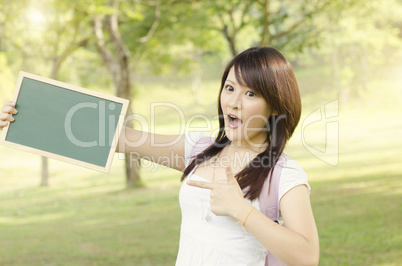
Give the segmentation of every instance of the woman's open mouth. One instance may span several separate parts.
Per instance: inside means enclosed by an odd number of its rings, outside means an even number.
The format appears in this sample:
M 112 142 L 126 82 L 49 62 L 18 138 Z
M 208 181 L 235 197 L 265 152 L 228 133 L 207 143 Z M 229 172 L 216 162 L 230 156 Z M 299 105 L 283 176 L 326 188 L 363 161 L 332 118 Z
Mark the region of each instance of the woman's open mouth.
M 236 129 L 237 128 L 242 124 L 242 120 L 240 119 L 236 116 L 231 114 L 228 114 L 228 127 L 232 129 Z

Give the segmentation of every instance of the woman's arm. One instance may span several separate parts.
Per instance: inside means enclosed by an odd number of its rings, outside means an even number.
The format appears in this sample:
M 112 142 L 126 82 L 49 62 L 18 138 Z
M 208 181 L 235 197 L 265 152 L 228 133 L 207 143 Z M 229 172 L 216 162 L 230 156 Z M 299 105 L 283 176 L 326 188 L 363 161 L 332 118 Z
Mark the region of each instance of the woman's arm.
M 185 168 L 185 135 L 160 135 L 124 127 L 120 136 L 117 151 L 123 153 L 125 153 L 133 159 L 136 158 L 142 158 L 183 172 Z
M 145 132 L 124 127 L 120 135 L 117 150 L 118 152 L 127 153 L 131 158 L 129 159 L 143 158 L 181 171 L 185 170 L 184 153 L 185 138 L 184 135 L 162 135 Z M 15 102 L 9 101 L 2 106 L 0 114 L 0 131 L 10 123 L 14 121 L 12 115 L 17 113 L 15 106 Z
M 187 184 L 203 188 L 211 189 L 211 210 L 217 215 L 230 215 L 241 223 L 245 221 L 244 225 L 247 231 L 251 233 L 275 256 L 287 264 L 292 265 L 317 265 L 319 258 L 319 245 L 318 234 L 311 207 L 308 190 L 305 185 L 299 185 L 288 191 L 280 200 L 280 207 L 284 223 L 283 227 L 271 220 L 262 213 L 254 209 L 249 202 L 244 199 L 243 194 L 238 184 L 231 171 L 227 170 L 227 183 L 212 183 L 200 181 L 187 181 Z
M 318 234 L 311 207 L 308 190 L 305 185 L 299 185 L 287 192 L 282 198 L 280 202 L 280 208 L 284 223 L 283 227 L 271 220 L 262 213 L 254 209 L 247 218 L 244 225 L 247 230 L 255 236 L 263 245 L 267 247 L 270 252 L 287 264 L 292 265 L 318 265 L 319 255 L 319 243 Z M 234 218 L 242 222 L 248 212 L 253 207 L 245 200 L 240 208 L 233 214 Z

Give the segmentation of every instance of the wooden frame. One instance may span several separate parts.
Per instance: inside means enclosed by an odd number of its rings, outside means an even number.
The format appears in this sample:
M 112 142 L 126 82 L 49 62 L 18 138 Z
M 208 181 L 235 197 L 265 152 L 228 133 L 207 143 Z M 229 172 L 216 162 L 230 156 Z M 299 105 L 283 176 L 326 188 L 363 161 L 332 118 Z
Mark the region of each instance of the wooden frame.
M 129 100 L 124 99 L 79 87 L 58 81 L 21 71 L 19 74 L 14 94 L 12 100 L 16 102 L 16 109 L 20 111 L 15 115 L 15 121 L 4 128 L 0 138 L 0 144 L 54 159 L 74 164 L 80 166 L 106 173 L 110 171 L 112 160 L 117 147 L 118 139 L 120 135 L 129 103 Z M 45 109 L 44 104 L 39 105 L 34 99 L 26 100 L 28 96 L 25 96 L 25 101 L 23 106 L 27 111 L 30 104 L 39 106 L 42 113 L 46 111 L 50 114 L 57 113 L 59 108 L 53 108 L 58 105 L 57 101 L 60 100 L 60 106 L 68 101 L 63 97 L 58 98 L 52 93 L 56 92 L 60 95 L 64 95 L 71 96 L 75 103 L 79 103 L 82 97 L 84 103 L 88 99 L 92 99 L 91 108 L 85 108 L 94 110 L 87 111 L 87 117 L 83 118 L 73 112 L 70 118 L 70 129 L 72 133 L 72 118 L 74 114 L 74 121 L 83 119 L 82 125 L 91 124 L 93 119 L 89 114 L 96 112 L 99 113 L 98 117 L 93 116 L 94 120 L 98 119 L 98 124 L 105 123 L 102 118 L 106 121 L 106 116 L 101 116 L 101 104 L 109 103 L 109 112 L 115 112 L 109 118 L 109 128 L 107 134 L 109 144 L 101 143 L 100 139 L 101 133 L 101 126 L 98 128 L 99 142 L 95 141 L 100 145 L 89 148 L 76 145 L 78 144 L 68 146 L 68 148 L 56 148 L 61 151 L 52 151 L 56 147 L 37 148 L 35 142 L 35 138 L 34 134 L 35 130 L 40 130 L 44 131 L 43 125 L 41 129 L 30 126 L 23 132 L 19 129 L 24 127 L 24 122 L 21 122 L 18 127 L 13 125 L 18 123 L 19 115 L 23 115 L 22 110 L 19 109 L 19 100 L 24 94 L 34 93 L 34 89 L 30 92 L 31 87 L 22 84 L 31 84 L 28 82 L 34 82 L 39 85 L 35 88 L 41 89 L 45 87 L 48 94 L 37 96 L 43 99 L 50 98 L 53 109 L 49 110 Z M 63 142 L 68 144 L 67 137 L 71 143 L 71 139 L 66 131 L 66 123 L 69 113 L 65 114 L 61 110 L 59 115 L 54 115 L 53 121 L 59 121 L 64 114 L 64 131 L 66 136 L 53 135 L 50 132 L 46 140 L 40 140 L 41 133 L 37 133 L 38 143 L 45 143 L 40 145 L 45 146 L 50 137 L 56 139 L 55 143 Z M 99 151 L 97 149 L 101 149 L 103 158 L 98 160 L 102 163 L 95 163 L 86 158 L 81 159 L 80 155 L 84 156 L 89 151 L 98 156 Z M 20 141 L 15 141 L 9 133 L 14 128 L 18 128 L 18 132 Z M 75 156 L 66 155 L 64 150 L 69 150 Z M 49 131 L 51 131 L 52 126 L 60 123 L 49 123 Z M 81 136 L 85 136 L 87 131 L 83 131 Z M 94 105 L 98 107 L 99 111 L 95 111 Z M 46 120 L 46 114 L 45 117 L 35 114 L 38 117 L 42 117 Z M 32 145 L 23 143 L 28 142 L 32 141 Z M 80 130 L 80 126 L 76 126 L 76 130 Z M 61 132 L 59 127 L 57 132 Z M 85 144 L 90 142 L 81 142 Z M 35 92 L 35 96 L 39 94 Z M 118 106 L 117 110 L 114 106 Z M 32 121 L 26 119 L 24 121 Z M 106 126 L 104 126 L 105 131 L 106 132 Z M 28 110 L 25 114 L 28 115 Z M 95 102 L 98 101 L 99 105 Z M 84 107 L 80 109 L 84 110 Z M 26 125 L 30 125 L 28 122 Z M 95 149 L 92 151 L 91 148 Z M 54 96 L 49 96 L 51 94 Z

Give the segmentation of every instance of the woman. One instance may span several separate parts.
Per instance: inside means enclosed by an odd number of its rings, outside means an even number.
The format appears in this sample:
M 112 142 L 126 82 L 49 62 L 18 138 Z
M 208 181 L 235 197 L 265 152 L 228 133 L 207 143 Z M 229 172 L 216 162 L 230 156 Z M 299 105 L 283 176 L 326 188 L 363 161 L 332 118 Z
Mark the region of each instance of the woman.
M 279 159 L 300 118 L 301 104 L 297 83 L 291 66 L 282 54 L 273 48 L 263 47 L 248 49 L 237 56 L 228 64 L 223 74 L 218 104 L 220 130 L 216 139 L 199 132 L 176 136 L 159 135 L 126 128 L 120 136 L 118 152 L 135 153 L 141 157 L 157 162 L 167 161 L 168 166 L 183 172 L 182 180 L 184 181 L 180 190 L 180 204 L 182 211 L 182 220 L 179 250 L 176 265 L 264 265 L 266 255 L 268 251 L 278 259 L 278 263 L 301 265 L 317 265 L 319 257 L 319 246 L 318 235 L 310 203 L 307 176 L 298 163 L 290 158 L 281 171 L 278 191 L 280 212 L 283 221 L 283 225 L 274 222 L 259 211 L 259 196 L 262 192 L 263 185 L 274 165 Z M 13 102 L 6 102 L 0 114 L 0 129 L 13 121 L 12 115 L 17 113 Z M 205 140 L 201 151 L 199 143 Z M 157 147 L 152 143 L 158 143 Z

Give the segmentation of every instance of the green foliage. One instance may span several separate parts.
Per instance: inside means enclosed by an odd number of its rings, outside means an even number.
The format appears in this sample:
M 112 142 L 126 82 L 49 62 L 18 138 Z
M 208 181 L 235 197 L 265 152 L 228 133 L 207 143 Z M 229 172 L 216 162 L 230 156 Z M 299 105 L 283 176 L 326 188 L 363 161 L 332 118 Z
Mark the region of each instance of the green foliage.
M 0 29 L 3 29 L 0 44 L 0 49 L 5 50 L 10 65 L 15 72 L 22 69 L 44 75 L 50 72 L 49 60 L 59 55 L 74 43 L 86 38 L 90 38 L 86 49 L 96 53 L 91 24 L 92 16 L 103 16 L 118 13 L 121 32 L 125 43 L 131 52 L 133 72 L 143 75 L 147 73 L 162 74 L 174 73 L 187 74 L 194 73 L 199 66 L 199 58 L 207 54 L 226 60 L 230 56 L 227 42 L 221 31 L 226 25 L 229 35 L 235 36 L 235 45 L 238 52 L 252 45 L 266 44 L 278 48 L 290 59 L 296 58 L 301 52 L 316 51 L 321 55 L 329 56 L 334 52 L 338 58 L 338 65 L 351 69 L 353 78 L 343 75 L 349 71 L 338 69 L 339 74 L 333 77 L 339 87 L 349 82 L 348 88 L 367 82 L 361 77 L 369 75 L 354 64 L 360 60 L 372 64 L 384 63 L 384 58 L 399 58 L 400 32 L 398 15 L 402 8 L 398 1 L 283 1 L 241 1 L 237 0 L 223 1 L 183 1 L 179 0 L 143 1 L 121 1 L 118 9 L 114 8 L 109 0 L 85 1 L 35 1 L 35 5 L 27 5 L 28 1 L 21 0 L 4 3 L 0 16 Z M 76 81 L 68 77 L 81 77 L 85 85 L 98 80 L 92 76 L 104 76 L 105 72 L 98 59 L 75 56 L 73 61 L 82 60 L 81 65 L 88 64 L 91 73 L 87 76 L 68 66 L 63 66 L 62 75 L 64 81 Z M 43 13 L 45 21 L 33 23 L 31 18 L 34 11 Z M 147 42 L 143 41 L 156 22 L 156 29 Z M 111 82 L 101 81 L 101 86 L 110 86 Z
M 0 80 L 2 81 L 0 85 L 0 101 L 3 102 L 7 101 L 7 100 L 11 99 L 12 95 L 12 91 L 8 88 L 12 88 L 14 85 L 14 77 L 7 61 L 7 59 L 6 55 L 2 52 L 0 52 L 0 69 L 3 71 L 0 71 Z
M 221 51 L 225 44 L 221 42 L 211 41 L 217 39 L 221 40 L 218 34 L 205 27 L 206 15 L 201 11 L 199 2 L 177 1 L 163 0 L 160 6 L 160 17 L 156 18 L 156 7 L 148 4 L 136 4 L 124 9 L 130 12 L 124 11 L 121 25 L 124 38 L 133 56 L 134 60 L 133 68 L 136 73 L 146 73 L 165 74 L 172 71 L 185 72 L 190 72 L 191 67 L 199 53 L 210 51 L 217 53 Z M 157 18 L 158 25 L 152 38 L 143 44 L 140 40 L 146 36 Z M 140 21 L 137 16 L 132 17 L 133 10 L 139 10 L 142 15 Z
M 333 87 L 338 91 L 338 96 L 345 101 L 350 97 L 363 95 L 367 89 L 370 78 L 376 70 L 378 66 L 386 64 L 395 64 L 402 54 L 400 47 L 402 41 L 400 37 L 402 32 L 399 26 L 400 20 L 398 16 L 402 11 L 402 6 L 400 2 L 396 1 L 351 1 L 347 8 L 318 18 L 318 21 L 325 30 L 322 35 L 323 38 L 319 49 L 315 49 L 316 52 L 331 63 L 334 83 Z

